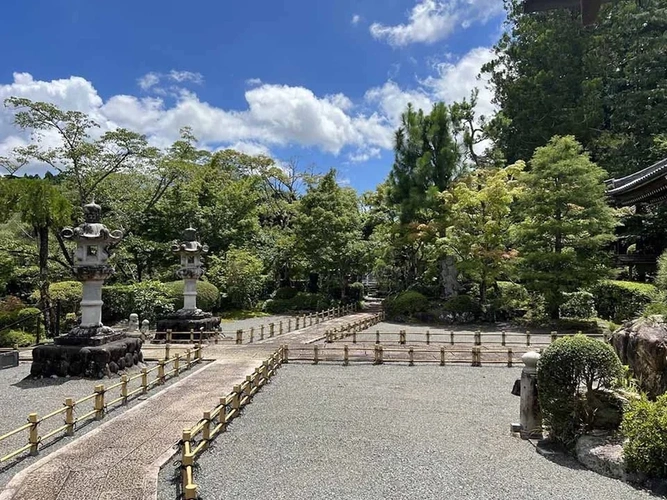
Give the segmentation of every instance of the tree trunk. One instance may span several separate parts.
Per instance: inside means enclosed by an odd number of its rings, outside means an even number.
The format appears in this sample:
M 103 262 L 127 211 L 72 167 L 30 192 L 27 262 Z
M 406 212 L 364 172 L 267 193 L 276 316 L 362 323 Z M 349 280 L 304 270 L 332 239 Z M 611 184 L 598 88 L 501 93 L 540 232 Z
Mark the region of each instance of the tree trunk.
M 55 320 L 55 316 L 52 312 L 52 306 L 49 291 L 48 265 L 49 237 L 49 226 L 41 226 L 36 228 L 35 227 L 38 238 L 39 256 L 39 288 L 40 294 L 39 307 L 42 311 L 45 330 L 49 336 L 53 336 L 56 330 Z

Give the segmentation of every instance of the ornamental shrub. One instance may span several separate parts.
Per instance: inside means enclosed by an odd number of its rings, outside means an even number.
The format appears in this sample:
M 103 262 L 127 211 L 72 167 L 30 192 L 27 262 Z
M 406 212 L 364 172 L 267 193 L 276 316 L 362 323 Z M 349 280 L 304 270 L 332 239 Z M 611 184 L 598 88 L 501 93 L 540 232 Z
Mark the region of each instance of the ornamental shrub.
M 49 294 L 54 304 L 60 300 L 61 310 L 63 314 L 78 312 L 82 298 L 82 283 L 78 281 L 63 281 L 50 284 L 49 289 Z M 35 290 L 30 296 L 30 301 L 36 304 L 40 297 L 39 290 Z
M 621 431 L 627 440 L 624 446 L 623 453 L 628 470 L 642 473 L 651 477 L 662 478 L 667 477 L 667 394 L 663 394 L 653 403 L 644 396 L 640 399 L 630 402 L 628 409 L 624 413 Z
M 135 313 L 139 315 L 140 320 L 147 319 L 152 323 L 174 310 L 174 300 L 170 289 L 164 284 L 158 281 L 145 281 L 128 285 L 116 285 L 106 286 L 102 288 L 103 312 L 103 321 L 109 323 L 128 319 L 130 314 Z
M 36 334 L 38 329 L 42 329 L 41 323 L 42 319 L 41 312 L 38 308 L 28 307 L 17 312 L 17 321 L 22 321 L 16 327 L 32 334 Z
M 398 318 L 412 315 L 418 312 L 424 312 L 428 307 L 428 299 L 422 294 L 413 290 L 410 290 L 399 293 L 398 295 L 385 299 L 384 306 L 386 313 L 389 318 Z
M 130 314 L 134 312 L 133 294 L 131 285 L 111 285 L 102 287 L 102 299 L 104 304 L 102 310 L 104 323 L 109 324 L 125 319 L 127 320 Z
M 363 283 L 359 282 L 355 282 L 347 286 L 347 292 L 346 290 L 347 299 L 354 302 L 358 302 L 363 300 L 365 291 Z
M 479 301 L 467 295 L 457 295 L 446 301 L 443 305 L 443 309 L 452 315 L 454 320 L 463 322 L 467 321 L 471 321 L 479 317 L 483 311 Z
M 578 292 L 564 293 L 565 302 L 560 307 L 560 316 L 568 318 L 586 319 L 591 318 L 596 316 L 595 305 L 595 299 L 592 293 L 584 291 L 576 291 Z
M 658 294 L 657 288 L 650 284 L 625 281 L 603 280 L 594 285 L 590 290 L 594 297 L 595 303 L 595 308 L 602 319 L 612 320 L 617 323 L 621 323 L 627 320 L 632 319 L 640 315 L 645 306 L 653 301 Z
M 611 346 L 601 341 L 579 334 L 571 337 L 564 337 L 555 341 L 545 349 L 538 363 L 538 378 L 539 400 L 545 424 L 552 438 L 568 446 L 573 445 L 577 438 L 590 428 L 595 416 L 595 408 L 592 402 L 596 397 L 596 392 L 616 387 L 623 374 L 621 362 Z
M 214 285 L 205 281 L 197 281 L 197 307 L 205 311 L 211 311 L 216 310 L 220 294 L 218 288 Z M 177 310 L 183 307 L 183 299 L 184 281 L 183 280 L 165 283 L 167 294 L 174 302 L 174 306 Z
M 498 281 L 496 284 L 497 286 L 490 295 L 491 304 L 496 314 L 504 318 L 510 319 L 521 316 L 529 309 L 530 301 L 530 295 L 524 286 L 519 284 L 508 281 Z
M 17 344 L 20 347 L 27 347 L 35 344 L 37 338 L 32 333 L 21 330 L 6 330 L 4 331 L 0 331 L 0 347 L 12 347 Z
M 331 301 L 321 294 L 303 292 L 299 292 L 290 299 L 280 299 L 276 298 L 265 301 L 263 308 L 265 312 L 272 314 L 282 314 L 287 312 L 310 311 L 316 311 L 326 309 L 331 306 Z

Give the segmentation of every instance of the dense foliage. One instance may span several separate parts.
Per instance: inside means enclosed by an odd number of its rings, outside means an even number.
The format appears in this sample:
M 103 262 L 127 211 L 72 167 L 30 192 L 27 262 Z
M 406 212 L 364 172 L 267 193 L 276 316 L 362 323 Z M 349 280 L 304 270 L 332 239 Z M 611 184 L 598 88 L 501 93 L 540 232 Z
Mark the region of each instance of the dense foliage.
M 667 394 L 658 397 L 656 401 L 650 401 L 645 397 L 630 403 L 629 407 L 624 414 L 621 430 L 627 441 L 624 446 L 623 453 L 625 461 L 629 470 L 639 472 L 649 476 L 662 478 L 667 477 Z
M 603 342 L 581 335 L 559 338 L 545 349 L 538 363 L 538 375 L 539 401 L 545 423 L 552 438 L 569 446 L 573 444 L 578 436 L 589 430 L 594 421 L 595 413 L 592 401 L 601 391 L 615 387 L 623 372 L 621 363 L 611 346 Z

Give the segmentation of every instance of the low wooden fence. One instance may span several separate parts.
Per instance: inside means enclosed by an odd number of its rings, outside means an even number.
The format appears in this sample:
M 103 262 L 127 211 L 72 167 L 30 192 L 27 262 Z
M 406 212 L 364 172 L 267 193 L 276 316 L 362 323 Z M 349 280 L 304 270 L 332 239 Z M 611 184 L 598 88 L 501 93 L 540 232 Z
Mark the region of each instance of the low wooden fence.
M 219 403 L 213 410 L 204 412 L 203 417 L 197 424 L 188 429 L 184 429 L 181 444 L 181 485 L 183 498 L 190 500 L 198 498 L 197 486 L 194 480 L 194 471 L 195 461 L 198 457 L 218 435 L 226 431 L 229 422 L 240 415 L 241 409 L 245 407 L 262 386 L 266 384 L 284 361 L 284 347 L 280 347 L 276 352 L 250 375 L 246 379 L 242 384 L 234 386 L 232 392 L 226 396 L 221 398 Z
M 152 342 L 157 343 L 187 343 L 202 342 L 206 340 L 216 343 L 232 342 L 236 344 L 250 343 L 267 338 L 271 338 L 303 328 L 319 324 L 326 321 L 355 312 L 357 308 L 356 303 L 298 316 L 245 329 L 238 329 L 234 331 L 217 330 L 213 331 L 201 331 L 191 330 L 187 332 L 180 332 L 169 330 L 165 332 L 156 332 L 155 337 Z
M 443 346 L 436 348 L 392 347 L 375 344 L 372 348 L 345 344 L 343 345 L 300 345 L 282 346 L 284 362 L 308 362 L 313 364 L 328 363 L 341 363 L 346 366 L 353 362 L 371 363 L 376 365 L 388 363 L 406 363 L 411 366 L 418 364 L 438 364 L 442 366 L 449 364 L 469 364 L 476 367 L 489 364 L 511 367 L 520 362 L 520 357 L 525 351 L 515 352 L 513 348 L 501 349 L 487 349 L 477 346 L 466 349 L 462 348 L 454 349 Z
M 42 416 L 32 412 L 28 416 L 27 423 L 1 436 L 0 443 L 17 434 L 28 431 L 28 444 L 1 457 L 0 463 L 8 461 L 26 452 L 35 455 L 39 454 L 40 447 L 48 440 L 57 436 L 70 436 L 74 434 L 78 425 L 86 421 L 103 419 L 113 406 L 124 405 L 137 396 L 145 394 L 153 388 L 164 384 L 166 380 L 177 376 L 202 360 L 202 346 L 198 345 L 193 349 L 189 349 L 183 354 L 175 354 L 172 358 L 167 355 L 152 368 L 143 368 L 139 374 L 130 377 L 122 375 L 119 382 L 107 387 L 101 384 L 95 386 L 93 393 L 78 400 L 66 397 L 63 407 Z M 53 418 L 64 415 L 64 424 L 48 431 L 44 435 L 39 433 Z M 92 410 L 77 416 L 77 410 L 88 402 L 92 402 Z M 109 400 L 110 393 L 115 390 L 119 390 L 119 396 Z M 148 380 L 154 373 L 156 378 Z
M 352 324 L 349 328 L 334 329 L 326 332 L 326 342 L 351 339 L 352 343 L 374 342 L 376 344 L 397 344 L 401 345 L 410 344 L 446 344 L 450 345 L 465 344 L 480 346 L 484 345 L 544 346 L 548 345 L 560 337 L 568 335 L 553 331 L 549 333 L 509 332 L 502 330 L 498 332 L 477 332 L 432 331 L 428 330 L 415 332 L 403 330 L 396 332 L 382 332 L 377 329 L 375 333 L 363 331 L 371 327 L 366 322 Z M 585 334 L 589 337 L 607 340 L 607 336 L 600 334 Z

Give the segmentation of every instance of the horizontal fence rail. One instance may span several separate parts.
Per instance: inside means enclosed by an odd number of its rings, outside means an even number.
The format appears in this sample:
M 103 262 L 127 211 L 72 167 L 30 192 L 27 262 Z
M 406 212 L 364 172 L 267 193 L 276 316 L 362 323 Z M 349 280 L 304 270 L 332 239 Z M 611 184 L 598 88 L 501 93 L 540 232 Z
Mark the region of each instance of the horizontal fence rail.
M 175 377 L 192 366 L 202 361 L 202 346 L 198 345 L 193 349 L 188 349 L 184 355 L 179 353 L 169 358 L 168 351 L 164 359 L 159 360 L 155 367 L 142 369 L 140 373 L 130 377 L 122 375 L 119 382 L 106 387 L 101 384 L 95 386 L 93 393 L 80 399 L 66 398 L 62 408 L 42 416 L 32 412 L 28 416 L 28 423 L 0 436 L 0 442 L 27 430 L 28 444 L 1 457 L 0 463 L 8 461 L 26 452 L 32 455 L 38 455 L 40 447 L 48 440 L 57 436 L 71 436 L 82 423 L 92 420 L 100 420 L 115 407 L 126 405 L 129 400 L 146 393 L 155 387 L 162 385 L 169 379 Z M 52 429 L 47 429 L 48 425 L 56 417 L 63 417 L 63 424 Z M 92 409 L 86 412 L 83 408 L 85 403 L 92 404 Z M 113 398 L 112 391 L 117 391 L 118 396 Z
M 474 332 L 436 331 L 411 331 L 401 330 L 397 332 L 382 332 L 378 329 L 374 332 L 364 331 L 380 321 L 369 320 L 353 323 L 345 327 L 333 329 L 326 332 L 326 341 L 331 342 L 350 339 L 352 343 L 399 344 L 445 344 L 449 345 L 464 344 L 471 344 L 477 346 L 485 345 L 546 346 L 560 338 L 571 334 L 565 334 L 554 331 L 548 333 L 514 332 L 509 332 L 502 330 L 498 332 L 483 332 L 479 331 Z M 589 337 L 607 340 L 607 335 L 601 334 L 585 334 Z M 580 330 L 577 334 L 583 334 Z
M 212 441 L 220 434 L 226 431 L 228 423 L 240 415 L 241 409 L 247 405 L 251 399 L 270 379 L 284 361 L 284 347 L 280 347 L 269 359 L 261 364 L 242 384 L 234 386 L 232 392 L 226 396 L 221 398 L 219 403 L 213 410 L 204 412 L 203 417 L 197 424 L 188 429 L 184 429 L 181 442 L 181 485 L 183 496 L 186 500 L 198 499 L 197 485 L 194 481 L 194 470 L 195 461 L 202 452 L 207 449 Z
M 436 348 L 424 348 L 389 346 L 378 344 L 368 347 L 345 344 L 343 345 L 286 345 L 282 346 L 284 362 L 308 362 L 313 364 L 326 363 L 341 363 L 346 366 L 353 362 L 371 363 L 376 365 L 388 363 L 406 363 L 411 366 L 418 364 L 438 364 L 442 366 L 449 364 L 469 364 L 477 368 L 483 364 L 513 366 L 518 363 L 523 352 L 515 352 L 511 347 L 504 349 L 487 349 L 477 346 L 454 349 L 443 346 Z
M 191 343 L 207 341 L 218 344 L 228 342 L 237 344 L 250 343 L 267 338 L 271 338 L 303 328 L 319 324 L 335 318 L 347 315 L 357 311 L 357 304 L 349 304 L 308 314 L 304 314 L 250 328 L 231 331 L 218 330 L 204 331 L 191 330 L 186 332 L 168 330 L 164 332 L 156 332 L 153 343 Z

